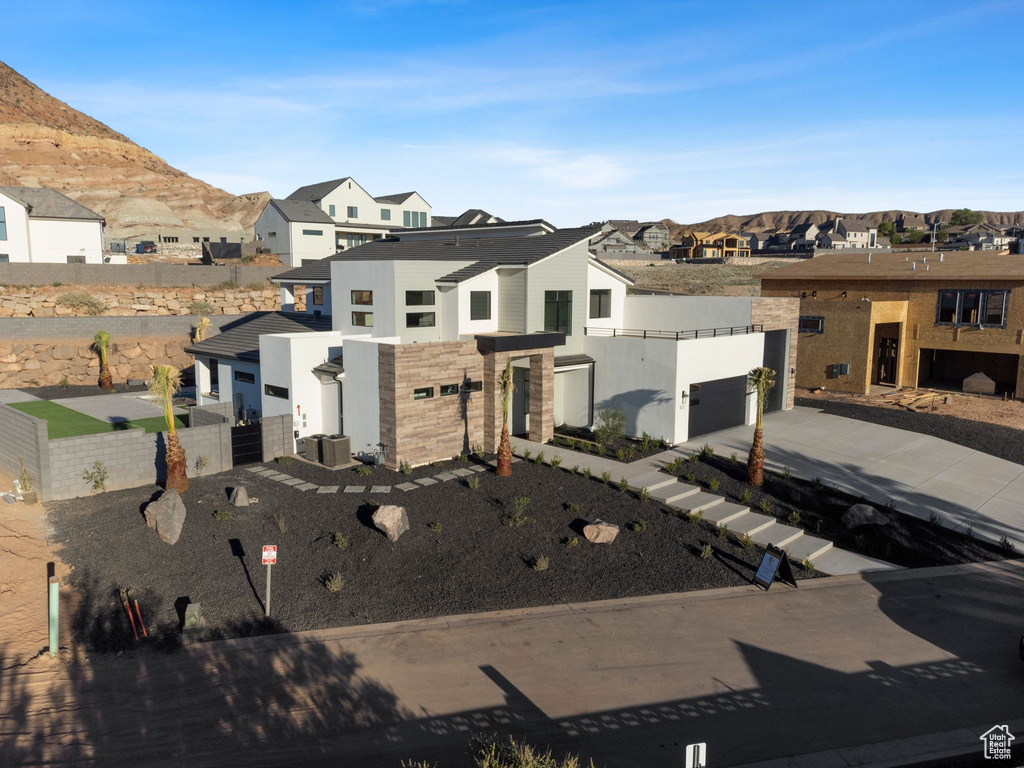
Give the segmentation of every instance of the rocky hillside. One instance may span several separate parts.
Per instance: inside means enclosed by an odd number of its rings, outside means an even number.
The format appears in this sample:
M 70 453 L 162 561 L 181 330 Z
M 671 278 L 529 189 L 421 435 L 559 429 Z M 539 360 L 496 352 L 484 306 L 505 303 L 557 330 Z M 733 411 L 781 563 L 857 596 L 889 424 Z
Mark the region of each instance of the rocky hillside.
M 838 215 L 849 221 L 866 222 L 876 227 L 881 221 L 895 221 L 900 214 L 915 214 L 915 211 L 893 210 L 864 213 L 841 213 L 823 210 L 807 211 L 774 211 L 748 215 L 728 215 L 692 224 L 679 224 L 670 218 L 661 221 L 669 227 L 672 240 L 677 242 L 683 234 L 690 231 L 761 231 L 790 228 L 805 223 L 822 224 Z M 998 227 L 1024 226 L 1024 212 L 1001 212 L 981 211 L 985 222 Z M 948 222 L 954 209 L 943 209 L 922 214 L 930 225 L 933 221 Z
M 107 218 L 108 232 L 118 236 L 147 233 L 168 228 L 250 230 L 270 195 L 263 193 L 238 197 L 185 174 L 116 131 L 47 94 L 11 68 L 0 62 L 0 185 L 41 186 L 56 189 Z

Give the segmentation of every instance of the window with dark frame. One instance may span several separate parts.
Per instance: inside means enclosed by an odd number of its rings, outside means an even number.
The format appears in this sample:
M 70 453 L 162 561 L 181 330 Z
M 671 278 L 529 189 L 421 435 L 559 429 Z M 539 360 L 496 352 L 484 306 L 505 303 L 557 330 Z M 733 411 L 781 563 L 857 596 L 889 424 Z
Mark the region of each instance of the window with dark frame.
M 329 210 L 328 212 L 330 217 L 334 218 L 336 214 L 336 206 L 332 204 L 329 204 Z
M 985 293 L 985 308 L 983 318 L 983 324 L 986 326 L 992 326 L 1005 327 L 1006 318 L 1007 292 L 1003 291 L 994 291 Z
M 492 315 L 491 304 L 491 291 L 470 291 L 470 319 L 474 321 L 479 320 L 490 320 Z
M 324 303 L 324 290 L 322 286 L 314 286 L 312 290 L 313 300 L 313 304 L 317 306 L 322 306 Z
M 373 327 L 374 323 L 373 318 L 373 313 L 371 312 L 353 311 L 351 314 L 353 326 L 364 327 Z
M 590 291 L 590 296 L 589 317 L 592 319 L 606 319 L 611 317 L 611 289 L 595 289 Z
M 407 306 L 433 306 L 435 303 L 435 293 L 432 289 L 427 291 L 405 291 L 405 302 Z
M 426 399 L 433 398 L 434 394 L 434 388 L 432 387 L 414 388 L 413 396 L 414 400 Z
M 544 326 L 545 332 L 560 332 L 571 336 L 572 295 L 572 291 L 545 291 L 545 303 Z
M 255 382 L 255 373 L 236 370 L 234 373 L 234 379 L 236 382 L 254 384 Z
M 82 264 L 86 263 L 86 257 L 83 255 L 68 255 L 66 258 L 66 263 L 71 264 Z
M 800 316 L 798 323 L 798 333 L 823 333 L 824 327 L 824 316 Z
M 391 210 L 386 208 L 381 209 L 380 216 L 382 221 L 391 221 Z
M 302 232 L 303 235 L 314 236 L 323 236 L 323 230 L 303 229 Z
M 968 326 L 999 328 L 1005 328 L 1008 304 L 1009 290 L 990 290 L 967 289 L 963 290 L 942 290 L 938 292 L 935 325 Z
M 217 359 L 210 359 L 208 364 L 210 387 L 210 393 L 215 393 L 219 391 L 219 364 Z
M 369 290 L 351 290 L 351 304 L 356 305 L 373 305 L 373 291 Z
M 289 392 L 288 388 L 268 384 L 264 384 L 264 391 L 267 396 L 283 399 L 288 399 L 289 395 Z
M 358 208 L 355 206 L 347 206 L 347 214 L 348 218 L 358 218 Z
M 960 324 L 977 325 L 980 320 L 980 315 L 982 295 L 980 291 L 961 291 L 960 301 L 959 320 Z
M 444 384 L 440 385 L 440 395 L 443 396 L 458 395 L 461 387 L 457 384 Z
M 482 381 L 476 380 L 467 379 L 464 383 L 464 387 L 467 392 L 478 392 L 482 391 Z
M 413 312 L 406 314 L 406 328 L 422 328 L 435 326 L 435 312 Z

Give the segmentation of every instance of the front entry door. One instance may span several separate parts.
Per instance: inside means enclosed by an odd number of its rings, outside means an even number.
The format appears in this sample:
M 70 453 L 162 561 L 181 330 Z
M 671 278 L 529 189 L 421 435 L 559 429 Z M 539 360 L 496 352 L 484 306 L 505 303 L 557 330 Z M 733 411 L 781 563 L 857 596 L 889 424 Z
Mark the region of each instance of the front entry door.
M 881 337 L 879 341 L 878 384 L 896 385 L 896 381 L 898 358 L 898 339 L 891 337 Z

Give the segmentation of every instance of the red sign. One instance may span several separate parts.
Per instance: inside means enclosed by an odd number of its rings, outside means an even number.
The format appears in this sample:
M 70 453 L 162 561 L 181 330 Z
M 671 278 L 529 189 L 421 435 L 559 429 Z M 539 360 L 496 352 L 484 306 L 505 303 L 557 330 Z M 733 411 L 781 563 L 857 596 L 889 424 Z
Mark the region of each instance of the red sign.
M 277 545 L 264 545 L 262 549 L 262 565 L 274 565 L 277 561 Z

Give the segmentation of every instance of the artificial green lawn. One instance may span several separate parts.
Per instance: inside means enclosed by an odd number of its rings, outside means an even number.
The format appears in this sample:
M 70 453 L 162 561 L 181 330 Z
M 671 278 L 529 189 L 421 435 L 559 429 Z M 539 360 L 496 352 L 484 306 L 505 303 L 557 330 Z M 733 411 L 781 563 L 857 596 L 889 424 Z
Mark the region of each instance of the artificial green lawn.
M 58 404 L 47 401 L 39 400 L 10 404 L 13 408 L 46 421 L 49 439 L 55 439 L 124 430 L 142 428 L 148 433 L 160 432 L 166 429 L 164 417 L 157 417 L 114 423 L 103 421 Z M 175 416 L 176 429 L 187 427 L 187 417 Z

